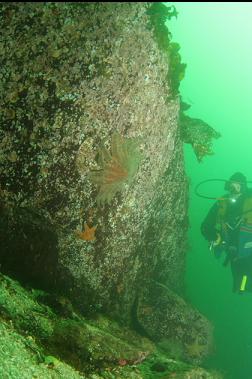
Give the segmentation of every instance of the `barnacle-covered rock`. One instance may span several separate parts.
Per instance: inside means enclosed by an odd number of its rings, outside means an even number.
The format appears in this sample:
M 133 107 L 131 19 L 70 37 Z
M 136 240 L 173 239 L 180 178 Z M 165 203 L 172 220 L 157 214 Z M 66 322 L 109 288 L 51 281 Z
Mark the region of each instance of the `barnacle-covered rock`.
M 162 38 L 162 49 L 156 26 L 166 31 L 165 19 L 156 13 L 148 14 L 151 3 L 107 3 L 103 2 L 73 3 L 0 3 L 2 50 L 0 95 L 1 103 L 0 146 L 1 179 L 0 206 L 4 210 L 7 222 L 0 224 L 1 246 L 4 253 L 0 269 L 18 275 L 23 273 L 16 263 L 24 260 L 26 277 L 41 286 L 46 286 L 70 296 L 79 310 L 87 315 L 99 311 L 105 312 L 127 324 L 132 323 L 132 312 L 139 297 L 152 280 L 165 284 L 182 295 L 188 222 L 187 210 L 188 200 L 188 181 L 184 171 L 183 149 L 178 122 L 180 103 L 177 94 L 184 67 L 181 63 L 178 45 L 172 45 L 167 32 Z M 52 242 L 50 250 L 43 244 L 47 237 Z M 104 141 L 105 146 L 101 162 L 98 156 Z M 25 217 L 9 217 L 14 214 L 21 214 L 25 209 Z M 174 50 L 173 56 L 166 51 L 167 46 Z M 42 265 L 40 272 L 32 270 Z M 181 64 L 176 71 L 175 63 Z M 34 218 L 28 221 L 33 212 Z
M 193 308 L 169 289 L 169 288 L 157 282 L 153 282 L 145 291 L 139 299 L 136 308 L 136 318 L 138 322 L 145 331 L 153 340 L 162 342 L 166 340 L 171 341 L 179 347 L 180 351 L 180 359 L 191 362 L 198 363 L 209 354 L 212 348 L 212 327 L 208 320 L 201 315 L 197 310 Z

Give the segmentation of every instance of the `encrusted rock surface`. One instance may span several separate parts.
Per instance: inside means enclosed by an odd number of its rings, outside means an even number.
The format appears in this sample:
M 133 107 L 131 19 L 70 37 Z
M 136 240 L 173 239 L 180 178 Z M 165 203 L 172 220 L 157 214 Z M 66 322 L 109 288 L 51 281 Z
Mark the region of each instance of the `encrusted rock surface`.
M 138 379 L 171 378 L 175 375 L 182 379 L 222 379 L 218 374 L 211 374 L 196 366 L 192 366 L 159 351 L 151 341 L 140 336 L 135 332 L 98 313 L 95 318 L 87 319 L 80 315 L 67 299 L 63 297 L 55 297 L 43 291 L 30 288 L 26 290 L 16 281 L 0 273 L 0 377 L 4 379 L 93 379 Z
M 1 174 L 1 208 L 4 214 L 1 224 L 1 233 L 4 238 L 0 241 L 2 270 L 15 274 L 22 280 L 29 279 L 41 286 L 64 291 L 83 312 L 102 310 L 128 323 L 136 317 L 137 301 L 153 281 L 161 283 L 182 295 L 188 220 L 187 212 L 188 182 L 184 171 L 183 148 L 178 125 L 180 102 L 178 97 L 172 98 L 168 84 L 169 60 L 164 52 L 160 51 L 147 12 L 148 3 L 21 3 L 1 3 L 1 87 L 0 91 L 1 105 L 0 151 Z M 50 242 L 51 255 L 46 249 L 46 241 Z M 24 259 L 27 250 L 29 259 Z M 20 269 L 20 260 L 24 266 Z
M 180 358 L 186 361 L 198 363 L 212 351 L 212 329 L 208 320 L 201 315 L 197 310 L 190 306 L 180 297 L 175 294 L 167 287 L 154 281 L 153 284 L 147 288 L 140 298 L 137 307 L 137 319 L 141 326 L 153 341 L 171 341 L 178 346 L 180 353 Z

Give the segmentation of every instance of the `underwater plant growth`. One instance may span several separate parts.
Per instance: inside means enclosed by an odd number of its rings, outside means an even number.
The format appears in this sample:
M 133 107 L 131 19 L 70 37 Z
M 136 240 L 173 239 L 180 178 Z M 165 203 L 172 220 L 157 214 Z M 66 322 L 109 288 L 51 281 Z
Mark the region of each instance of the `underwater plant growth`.
M 192 145 L 195 154 L 198 161 L 201 162 L 203 157 L 214 154 L 212 149 L 213 139 L 221 138 L 221 134 L 203 120 L 197 118 L 193 118 L 185 114 L 185 111 L 189 109 L 190 105 L 185 103 L 181 99 L 181 107 L 179 117 L 179 123 L 180 127 L 181 137 L 184 142 Z
M 179 54 L 180 46 L 178 43 L 171 42 L 172 35 L 167 26 L 165 22 L 173 17 L 177 17 L 178 13 L 174 6 L 166 6 L 158 1 L 157 3 L 153 2 L 146 12 L 149 16 L 151 25 L 154 29 L 154 34 L 157 41 L 159 47 L 162 51 L 166 52 L 169 63 L 169 72 L 167 75 L 167 80 L 169 87 L 171 91 L 171 97 L 174 98 L 179 92 L 179 85 L 185 74 L 186 64 L 181 62 L 181 55 Z

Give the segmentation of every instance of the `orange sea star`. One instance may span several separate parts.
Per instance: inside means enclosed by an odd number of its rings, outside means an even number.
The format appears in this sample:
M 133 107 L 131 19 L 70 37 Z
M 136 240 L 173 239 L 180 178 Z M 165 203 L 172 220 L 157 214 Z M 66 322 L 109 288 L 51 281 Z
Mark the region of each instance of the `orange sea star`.
M 81 239 L 85 240 L 86 241 L 91 241 L 95 240 L 95 233 L 97 226 L 90 227 L 86 224 L 88 223 L 84 223 L 84 230 L 82 231 L 76 231 L 77 236 Z

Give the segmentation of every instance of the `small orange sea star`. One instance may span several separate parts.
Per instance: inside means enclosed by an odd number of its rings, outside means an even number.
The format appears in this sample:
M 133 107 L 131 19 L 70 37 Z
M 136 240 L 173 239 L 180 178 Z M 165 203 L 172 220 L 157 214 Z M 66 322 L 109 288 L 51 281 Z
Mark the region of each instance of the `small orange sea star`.
M 84 223 L 84 230 L 82 231 L 76 231 L 77 236 L 81 239 L 85 240 L 86 241 L 91 241 L 95 240 L 95 233 L 97 226 L 90 227 L 86 224 L 88 223 Z

